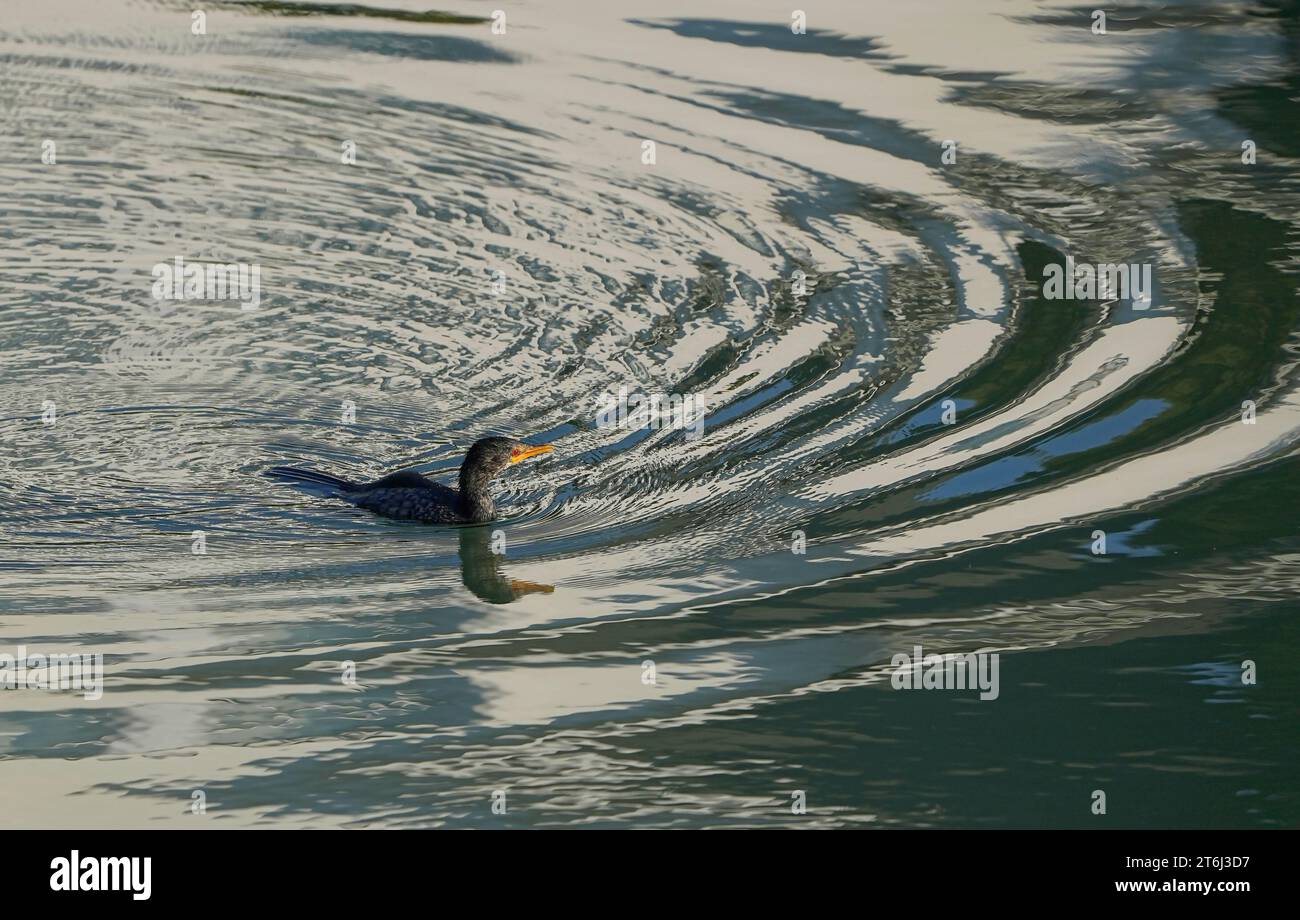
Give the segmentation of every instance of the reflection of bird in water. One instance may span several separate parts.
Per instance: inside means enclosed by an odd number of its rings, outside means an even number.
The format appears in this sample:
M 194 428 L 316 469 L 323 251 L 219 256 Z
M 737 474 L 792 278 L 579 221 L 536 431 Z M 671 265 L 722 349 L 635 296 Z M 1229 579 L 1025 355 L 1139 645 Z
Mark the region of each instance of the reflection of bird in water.
M 533 446 L 505 437 L 488 437 L 476 441 L 469 449 L 459 471 L 459 490 L 432 481 L 416 471 L 397 472 L 370 483 L 355 483 L 318 471 L 285 467 L 274 467 L 266 474 L 281 480 L 319 487 L 326 494 L 388 518 L 434 524 L 486 523 L 494 519 L 495 507 L 488 487 L 491 480 L 510 465 L 554 450 L 550 445 Z
M 554 586 L 506 578 L 500 570 L 502 556 L 492 551 L 490 543 L 490 529 L 485 527 L 467 527 L 460 531 L 459 551 L 463 581 L 466 587 L 480 599 L 497 604 L 510 603 L 527 594 L 555 592 Z

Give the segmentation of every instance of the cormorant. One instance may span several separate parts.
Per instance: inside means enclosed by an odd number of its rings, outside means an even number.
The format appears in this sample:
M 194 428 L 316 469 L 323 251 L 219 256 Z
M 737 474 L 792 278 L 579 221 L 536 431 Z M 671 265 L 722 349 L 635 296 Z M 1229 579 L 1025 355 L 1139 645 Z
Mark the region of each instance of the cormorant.
M 459 470 L 459 490 L 450 488 L 411 470 L 394 473 L 369 483 L 356 483 L 313 470 L 278 466 L 267 471 L 267 475 L 281 480 L 323 487 L 326 494 L 385 517 L 434 524 L 461 524 L 484 523 L 494 520 L 495 508 L 488 486 L 491 480 L 508 466 L 554 450 L 550 445 L 533 446 L 506 437 L 487 437 L 471 445 Z

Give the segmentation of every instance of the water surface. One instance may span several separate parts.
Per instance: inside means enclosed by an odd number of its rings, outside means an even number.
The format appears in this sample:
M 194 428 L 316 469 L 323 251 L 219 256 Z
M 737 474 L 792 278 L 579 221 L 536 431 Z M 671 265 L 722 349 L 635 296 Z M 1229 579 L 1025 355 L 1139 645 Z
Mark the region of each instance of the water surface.
M 421 4 L 209 3 L 205 35 L 191 33 L 191 5 L 160 0 L 6 0 L 0 27 L 0 650 L 101 651 L 107 676 L 103 699 L 32 690 L 0 692 L 0 801 L 15 826 L 1003 826 L 1295 826 L 1300 556 L 1296 528 L 1300 379 L 1297 375 L 1300 21 L 1295 3 L 1179 3 L 1115 10 L 1105 36 L 1092 33 L 1091 9 L 1030 1 L 819 4 L 798 36 L 783 13 L 737 3 L 531 2 L 508 7 L 505 34 L 493 33 L 492 4 L 471 1 L 432 14 Z M 263 478 L 266 467 L 293 462 L 360 479 L 411 466 L 448 480 L 470 441 L 499 432 L 557 445 L 555 453 L 499 482 L 500 525 L 456 530 L 388 522 Z M 932 652 L 1000 654 L 999 696 L 892 690 L 890 659 L 919 645 Z M 155 300 L 151 267 L 175 259 L 261 266 L 261 303 Z M 710 407 L 703 434 L 596 427 L 600 395 L 624 385 L 643 393 L 692 393 Z M 1044 298 L 1044 269 L 1065 260 L 1151 264 L 1153 300 Z

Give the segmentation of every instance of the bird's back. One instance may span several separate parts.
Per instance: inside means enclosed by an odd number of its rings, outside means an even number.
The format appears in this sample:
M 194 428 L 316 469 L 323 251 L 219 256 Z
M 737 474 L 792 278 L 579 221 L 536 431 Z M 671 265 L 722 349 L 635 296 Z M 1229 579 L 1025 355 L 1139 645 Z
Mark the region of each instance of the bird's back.
M 467 519 L 459 512 L 459 494 L 456 490 L 436 482 L 414 471 L 405 471 L 388 475 L 376 481 L 359 486 L 343 497 L 359 507 L 393 519 L 418 521 L 426 523 L 461 523 Z

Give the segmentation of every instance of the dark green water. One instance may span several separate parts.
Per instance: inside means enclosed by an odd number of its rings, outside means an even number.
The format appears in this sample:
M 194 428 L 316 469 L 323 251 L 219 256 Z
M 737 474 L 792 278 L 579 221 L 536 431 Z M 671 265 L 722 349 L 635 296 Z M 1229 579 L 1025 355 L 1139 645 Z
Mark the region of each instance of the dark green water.
M 1300 6 L 1294 3 L 1181 3 L 1112 11 L 1106 35 L 1092 33 L 1090 9 L 1032 3 L 834 4 L 811 11 L 805 35 L 736 4 L 529 3 L 494 33 L 489 9 L 218 2 L 200 35 L 180 3 L 6 3 L 0 37 L 0 651 L 102 653 L 105 693 L 0 689 L 0 801 L 15 826 L 1276 827 L 1300 823 L 1300 544 L 1299 429 Z M 265 479 L 266 468 L 290 462 L 361 478 L 411 466 L 449 482 L 468 443 L 489 432 L 554 443 L 556 453 L 498 482 L 499 525 L 462 531 L 389 522 Z M 175 259 L 260 266 L 260 302 L 154 299 L 152 267 Z M 702 398 L 705 432 L 600 428 L 595 407 L 617 388 Z M 998 655 L 998 691 L 894 689 L 893 657 L 924 652 Z M 1065 261 L 1151 265 L 1153 297 L 1048 298 L 1043 279 Z

